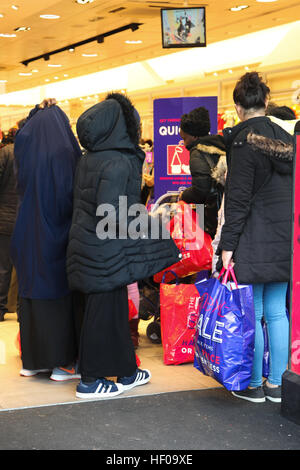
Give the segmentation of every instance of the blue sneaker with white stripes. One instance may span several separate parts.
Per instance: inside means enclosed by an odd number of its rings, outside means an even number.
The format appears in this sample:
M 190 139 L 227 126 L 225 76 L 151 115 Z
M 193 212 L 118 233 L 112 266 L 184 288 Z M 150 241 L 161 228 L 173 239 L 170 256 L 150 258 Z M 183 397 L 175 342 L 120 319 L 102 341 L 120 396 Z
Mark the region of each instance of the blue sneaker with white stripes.
M 106 379 L 101 377 L 94 382 L 86 384 L 81 381 L 78 385 L 76 391 L 76 397 L 81 398 L 108 398 L 116 396 L 122 393 L 124 389 L 122 385 Z
M 151 378 L 151 374 L 149 370 L 145 369 L 141 369 L 137 368 L 136 373 L 129 377 L 123 377 L 117 378 L 117 383 L 123 385 L 124 389 L 124 390 L 128 390 L 134 387 L 141 385 L 143 385 L 149 382 Z

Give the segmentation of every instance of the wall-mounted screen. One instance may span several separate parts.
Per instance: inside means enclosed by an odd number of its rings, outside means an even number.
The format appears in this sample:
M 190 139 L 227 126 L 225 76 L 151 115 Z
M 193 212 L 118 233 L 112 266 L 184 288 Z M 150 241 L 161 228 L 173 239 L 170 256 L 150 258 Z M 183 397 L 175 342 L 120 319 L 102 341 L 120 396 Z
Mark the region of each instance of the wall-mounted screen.
M 200 47 L 206 47 L 206 28 L 205 7 L 195 7 L 192 8 L 161 9 L 162 35 L 162 42 L 163 48 L 177 48 Z

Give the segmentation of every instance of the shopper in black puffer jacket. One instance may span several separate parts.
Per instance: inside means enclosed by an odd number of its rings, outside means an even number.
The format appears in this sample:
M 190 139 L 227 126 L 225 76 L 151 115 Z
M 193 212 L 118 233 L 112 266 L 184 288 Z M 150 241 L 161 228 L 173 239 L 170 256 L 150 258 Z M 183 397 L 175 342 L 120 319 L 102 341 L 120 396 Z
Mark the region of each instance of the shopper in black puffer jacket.
M 252 376 L 249 388 L 243 391 L 233 393 L 238 397 L 255 402 L 263 402 L 266 398 L 276 402 L 281 402 L 281 385 L 282 375 L 286 369 L 288 360 L 289 327 L 286 312 L 286 297 L 288 282 L 290 278 L 291 242 L 293 149 L 293 137 L 264 115 L 270 90 L 255 71 L 244 75 L 237 84 L 233 94 L 237 112 L 242 122 L 233 128 L 223 130 L 228 150 L 227 161 L 228 171 L 225 189 L 225 221 L 222 231 L 219 249 L 222 253 L 222 259 L 225 269 L 232 263 L 239 283 L 253 285 L 254 302 L 256 322 L 254 358 Z M 264 346 L 261 318 L 264 317 L 268 329 L 270 357 L 270 372 L 267 381 L 262 389 L 262 370 Z
M 223 136 L 209 134 L 211 126 L 208 110 L 202 106 L 193 110 L 188 114 L 184 114 L 181 119 L 180 128 L 180 135 L 184 141 L 185 146 L 190 153 L 190 170 L 192 177 L 192 185 L 181 193 L 181 198 L 185 203 L 204 204 L 204 229 L 213 239 L 216 234 L 218 213 L 221 204 L 223 188 L 220 184 L 217 188 L 211 175 L 218 162 L 220 156 L 225 156 L 225 146 Z
M 18 200 L 16 185 L 16 179 L 14 167 L 14 145 L 12 141 L 0 148 L 0 321 L 4 321 L 4 316 L 7 311 L 7 303 L 12 271 L 12 262 L 10 256 L 10 242 L 16 219 Z
M 81 144 L 87 151 L 80 161 L 77 171 L 75 183 L 73 220 L 70 232 L 67 256 L 67 270 L 70 287 L 86 294 L 86 306 L 79 362 L 82 380 L 77 389 L 77 397 L 106 396 L 113 396 L 132 386 L 145 384 L 150 378 L 150 372 L 137 370 L 135 355 L 129 329 L 127 285 L 154 274 L 178 261 L 181 255 L 171 239 L 151 239 L 145 231 L 140 238 L 134 239 L 128 236 L 128 225 L 134 220 L 131 216 L 126 223 L 127 209 L 123 215 L 119 196 L 126 196 L 128 209 L 140 202 L 141 177 L 144 154 L 138 146 L 139 138 L 139 116 L 128 98 L 116 93 L 110 95 L 102 102 L 87 110 L 78 120 L 77 131 Z M 116 215 L 116 222 L 111 225 L 116 231 L 105 237 L 105 225 L 113 222 Z M 118 378 L 118 383 L 105 381 L 106 376 Z

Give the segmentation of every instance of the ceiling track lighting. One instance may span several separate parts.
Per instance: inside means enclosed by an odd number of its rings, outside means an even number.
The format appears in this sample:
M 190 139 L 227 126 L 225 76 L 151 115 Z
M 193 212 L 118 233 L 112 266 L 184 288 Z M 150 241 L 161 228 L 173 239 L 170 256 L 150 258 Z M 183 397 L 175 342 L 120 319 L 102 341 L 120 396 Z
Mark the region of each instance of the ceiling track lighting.
M 48 60 L 50 59 L 50 56 L 63 52 L 68 51 L 95 41 L 99 43 L 103 43 L 105 37 L 108 37 L 130 29 L 134 31 L 138 30 L 142 23 L 131 23 L 125 26 L 106 32 L 101 34 L 85 40 L 75 43 L 69 45 L 59 49 L 49 52 L 40 55 L 23 61 L 21 63 L 26 66 L 30 63 L 41 59 Z

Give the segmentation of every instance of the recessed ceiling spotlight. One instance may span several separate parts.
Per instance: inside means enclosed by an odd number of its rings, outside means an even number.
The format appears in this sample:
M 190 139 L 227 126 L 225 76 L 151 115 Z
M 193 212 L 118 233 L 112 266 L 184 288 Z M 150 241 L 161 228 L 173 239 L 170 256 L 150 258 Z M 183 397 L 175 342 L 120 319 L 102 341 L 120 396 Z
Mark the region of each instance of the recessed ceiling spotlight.
M 49 14 L 43 14 L 45 15 L 40 15 L 40 18 L 45 19 L 53 20 L 55 19 L 59 19 L 60 17 L 59 15 Z
M 38 73 L 40 71 L 36 69 L 34 69 L 33 68 L 32 73 Z
M 0 83 L 7 83 L 7 80 L 3 79 L 0 79 Z
M 135 40 L 137 41 L 133 40 L 126 40 L 125 43 L 128 44 L 141 44 L 142 42 L 142 40 Z
M 45 82 L 49 82 L 51 80 L 49 79 L 45 79 Z
M 56 76 L 56 77 L 53 78 L 56 80 L 58 80 L 60 78 Z
M 239 6 L 238 6 L 230 8 L 230 11 L 235 12 L 241 11 L 245 9 L 249 8 L 249 5 L 241 5 Z
M 18 32 L 25 31 L 29 31 L 32 29 L 29 27 L 21 26 L 23 27 L 19 27 L 14 30 L 14 31 Z
M 18 10 L 19 8 L 20 7 L 16 5 L 12 5 L 11 8 L 15 10 Z
M 15 38 L 16 36 L 16 34 L 0 33 L 0 37 L 7 38 Z
M 233 70 L 231 69 L 227 71 L 231 74 L 233 73 Z
M 33 74 L 31 72 L 27 73 L 21 72 L 18 74 L 21 76 L 30 76 Z
M 48 67 L 58 68 L 63 66 L 60 64 L 48 64 Z
M 213 73 L 214 76 L 218 76 L 218 73 L 216 72 Z
M 99 55 L 97 54 L 89 54 L 83 53 L 82 56 L 85 57 L 96 57 Z
M 95 0 L 76 0 L 76 3 L 81 4 L 86 4 L 91 3 Z
M 244 67 L 246 71 L 249 71 L 251 69 L 247 66 Z
M 75 48 L 70 48 L 69 51 L 70 53 L 74 53 L 75 52 Z
M 4 15 L 2 14 L 0 14 L 0 18 L 4 18 Z
M 67 74 L 62 75 L 66 78 L 67 77 L 69 77 L 69 75 Z

